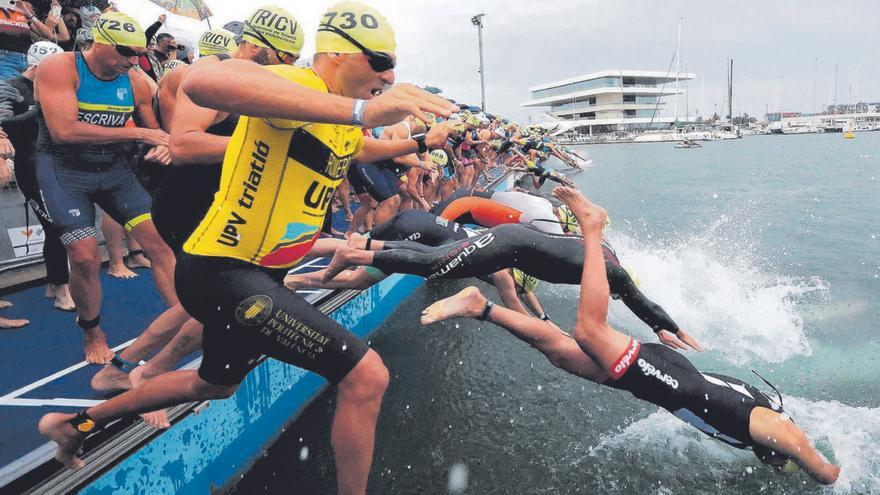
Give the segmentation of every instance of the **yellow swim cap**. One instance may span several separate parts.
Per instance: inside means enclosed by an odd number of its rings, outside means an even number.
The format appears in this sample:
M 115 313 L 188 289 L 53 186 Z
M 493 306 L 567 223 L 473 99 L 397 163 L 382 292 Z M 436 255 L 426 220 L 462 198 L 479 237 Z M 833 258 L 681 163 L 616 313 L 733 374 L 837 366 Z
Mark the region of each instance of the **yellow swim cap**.
M 392 54 L 396 52 L 396 44 L 393 31 L 387 19 L 375 9 L 359 2 L 351 1 L 344 1 L 336 4 L 328 8 L 321 21 L 316 37 L 316 53 L 361 53 L 361 49 L 356 46 L 334 30 L 340 30 L 370 50 Z
M 139 23 L 133 17 L 121 12 L 108 12 L 101 15 L 94 24 L 93 31 L 94 43 L 99 44 L 121 46 L 146 48 L 146 36 Z
M 560 205 L 557 209 L 561 225 L 563 231 L 569 233 L 579 233 L 580 230 L 578 222 L 575 216 L 568 206 L 564 205 Z
M 447 165 L 448 161 L 448 157 L 445 151 L 438 149 L 431 151 L 430 155 L 433 163 L 439 166 L 443 166 Z
M 299 55 L 304 43 L 304 35 L 295 17 L 289 12 L 281 7 L 275 6 L 265 6 L 257 9 L 248 17 L 244 24 L 243 39 L 254 45 L 292 54 Z
M 539 283 L 538 279 L 525 273 L 518 269 L 514 268 L 513 272 L 515 284 L 522 288 L 524 293 L 533 293 L 537 287 Z
M 230 52 L 237 46 L 234 39 L 236 34 L 222 28 L 217 28 L 204 32 L 198 42 L 199 56 L 205 56 L 226 53 Z

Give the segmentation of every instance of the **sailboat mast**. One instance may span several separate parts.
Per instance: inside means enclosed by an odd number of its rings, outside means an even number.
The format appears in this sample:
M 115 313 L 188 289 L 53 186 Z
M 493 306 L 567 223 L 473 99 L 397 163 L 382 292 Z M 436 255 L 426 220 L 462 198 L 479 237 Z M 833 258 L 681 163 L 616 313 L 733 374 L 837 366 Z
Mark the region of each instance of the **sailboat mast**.
M 733 123 L 732 119 L 733 117 L 732 102 L 732 98 L 733 90 L 732 92 L 733 69 L 733 60 L 731 57 L 730 62 L 728 85 L 728 93 L 729 113 L 728 118 L 731 124 Z
M 679 17 L 679 22 L 677 39 L 676 52 L 676 66 L 675 87 L 676 91 L 675 108 L 675 121 L 677 124 L 678 120 L 679 86 L 680 62 L 680 49 L 681 41 L 682 21 L 683 17 Z
M 834 86 L 833 109 L 833 113 L 836 114 L 837 112 L 837 105 L 838 83 L 838 64 L 835 64 L 835 75 Z

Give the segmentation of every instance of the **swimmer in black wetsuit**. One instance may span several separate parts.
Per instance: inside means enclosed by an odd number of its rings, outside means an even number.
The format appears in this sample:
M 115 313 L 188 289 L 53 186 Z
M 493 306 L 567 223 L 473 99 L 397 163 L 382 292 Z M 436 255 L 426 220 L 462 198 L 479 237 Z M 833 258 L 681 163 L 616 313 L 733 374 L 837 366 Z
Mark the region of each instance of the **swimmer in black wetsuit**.
M 583 266 L 584 241 L 580 236 L 548 234 L 522 224 L 506 224 L 483 231 L 480 235 L 429 249 L 404 240 L 379 252 L 362 251 L 346 246 L 337 250 L 324 276 L 324 281 L 329 280 L 348 266 L 368 265 L 387 273 L 408 273 L 428 278 L 463 278 L 488 275 L 507 268 L 516 268 L 545 282 L 576 285 L 580 283 Z M 614 297 L 620 299 L 638 317 L 654 330 L 662 342 L 676 348 L 691 347 L 701 351 L 700 346 L 688 333 L 681 329 L 661 307 L 649 299 L 638 289 L 609 246 L 605 244 L 606 267 L 607 279 Z
M 428 212 L 417 210 L 407 210 L 396 215 L 389 221 L 374 228 L 370 233 L 370 237 L 352 237 L 347 243 L 360 249 L 380 251 L 384 249 L 395 249 L 400 245 L 397 241 L 413 241 L 405 244 L 411 248 L 428 250 L 432 247 L 478 235 L 478 232 L 466 228 L 455 222 L 444 219 Z M 284 283 L 289 289 L 294 290 L 304 287 L 330 289 L 367 289 L 387 277 L 391 272 L 386 273 L 372 267 L 360 267 L 356 269 L 343 272 L 332 280 L 324 281 L 324 270 L 306 273 L 292 273 L 285 276 Z M 506 307 L 527 315 L 528 312 L 517 294 L 517 285 L 513 275 L 509 270 L 502 270 L 479 278 L 494 285 Z M 311 257 L 333 256 L 338 249 L 346 245 L 346 241 L 339 239 L 324 238 L 317 241 L 309 253 Z
M 821 484 L 832 484 L 838 479 L 840 469 L 823 458 L 803 432 L 781 412 L 781 405 L 772 402 L 757 389 L 737 379 L 699 371 L 683 356 L 658 344 L 642 344 L 612 328 L 606 321 L 609 292 L 600 233 L 605 220 L 605 211 L 589 202 L 578 191 L 559 187 L 555 193 L 574 211 L 585 235 L 585 245 L 580 300 L 573 338 L 543 321 L 495 307 L 473 287 L 432 305 L 423 312 L 422 324 L 426 325 L 456 317 L 474 317 L 493 322 L 539 350 L 556 366 L 570 373 L 607 386 L 629 391 L 636 397 L 662 407 L 707 435 L 741 449 L 751 449 L 760 460 L 780 471 L 793 472 L 799 465 Z

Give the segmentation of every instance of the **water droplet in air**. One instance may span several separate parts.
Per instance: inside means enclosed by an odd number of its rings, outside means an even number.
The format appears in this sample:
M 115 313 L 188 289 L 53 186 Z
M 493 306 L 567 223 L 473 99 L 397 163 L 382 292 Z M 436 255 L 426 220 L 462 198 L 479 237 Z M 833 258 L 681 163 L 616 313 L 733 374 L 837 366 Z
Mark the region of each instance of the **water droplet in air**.
M 462 463 L 457 463 L 450 467 L 447 489 L 453 493 L 462 493 L 468 487 L 468 471 L 467 466 Z
M 309 456 L 309 450 L 307 446 L 304 446 L 300 451 L 299 455 L 299 459 L 302 463 L 303 462 L 307 460 Z

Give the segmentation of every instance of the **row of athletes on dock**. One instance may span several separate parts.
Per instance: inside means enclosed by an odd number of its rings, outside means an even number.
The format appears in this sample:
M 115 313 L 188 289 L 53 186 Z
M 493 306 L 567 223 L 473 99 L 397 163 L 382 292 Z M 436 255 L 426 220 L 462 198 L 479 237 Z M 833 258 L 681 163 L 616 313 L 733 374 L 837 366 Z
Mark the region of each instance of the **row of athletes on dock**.
M 337 399 L 331 435 L 339 493 L 365 493 L 372 460 L 376 421 L 390 375 L 377 352 L 289 289 L 302 286 L 365 287 L 391 273 L 410 273 L 432 278 L 484 277 L 494 282 L 506 307 L 495 306 L 473 287 L 424 311 L 423 324 L 469 315 L 492 321 L 543 352 L 553 364 L 573 374 L 623 390 L 666 409 L 706 433 L 735 447 L 752 449 L 762 461 L 786 472 L 800 465 L 820 483 L 833 483 L 840 471 L 818 453 L 800 429 L 782 413 L 781 405 L 739 379 L 697 371 L 676 349 L 699 348 L 699 344 L 641 292 L 601 234 L 607 215 L 577 192 L 565 175 L 538 164 L 540 153 L 550 153 L 571 167 L 581 159 L 542 137 L 477 114 L 467 114 L 451 101 L 394 80 L 396 41 L 388 21 L 377 10 L 358 2 L 342 2 L 327 9 L 315 35 L 316 54 L 310 68 L 293 67 L 305 39 L 293 14 L 279 7 L 260 7 L 244 21 L 239 43 L 223 32 L 206 32 L 202 56 L 195 64 L 170 70 L 154 88 L 134 67 L 147 42 L 138 22 L 121 12 L 103 13 L 94 26 L 94 47 L 82 53 L 55 54 L 42 60 L 35 72 L 33 116 L 38 129 L 32 161 L 37 193 L 28 200 L 57 232 L 71 265 L 70 288 L 83 334 L 87 361 L 107 364 L 91 383 L 100 390 L 128 390 L 78 414 L 50 413 L 41 418 L 39 431 L 58 444 L 57 459 L 73 469 L 84 464 L 77 456 L 85 435 L 118 418 L 139 413 L 157 427 L 168 427 L 162 408 L 185 402 L 229 397 L 264 355 L 316 372 L 336 387 Z M 115 355 L 108 347 L 100 323 L 100 259 L 95 228 L 95 204 L 128 229 L 150 259 L 156 286 L 168 307 L 132 345 Z M 571 335 L 558 329 L 533 296 L 537 281 L 582 285 L 576 327 Z M 346 240 L 320 237 L 334 196 L 347 176 L 361 201 Z M 497 165 L 526 173 L 525 189 L 539 189 L 549 180 L 561 184 L 550 197 L 519 191 L 484 192 L 474 187 L 475 178 Z M 641 343 L 609 327 L 606 318 L 609 295 L 617 297 L 656 331 L 662 344 Z M 129 143 L 146 145 L 141 161 L 159 163 L 164 176 L 151 198 L 128 165 Z M 333 254 L 329 267 L 321 273 L 287 276 L 288 269 L 306 257 Z M 200 347 L 204 354 L 198 370 L 173 370 L 180 360 Z M 368 235 L 357 234 L 361 222 L 372 226 Z M 459 221 L 488 229 L 467 229 Z

